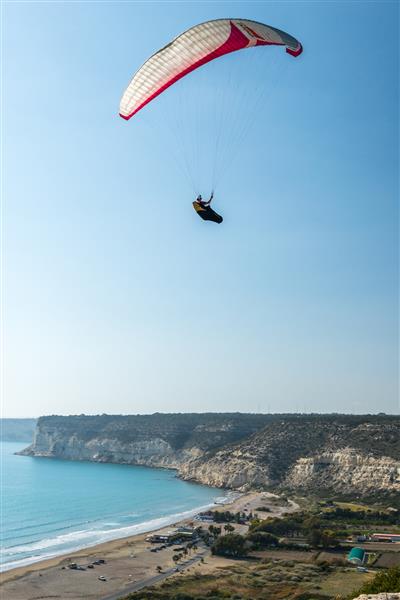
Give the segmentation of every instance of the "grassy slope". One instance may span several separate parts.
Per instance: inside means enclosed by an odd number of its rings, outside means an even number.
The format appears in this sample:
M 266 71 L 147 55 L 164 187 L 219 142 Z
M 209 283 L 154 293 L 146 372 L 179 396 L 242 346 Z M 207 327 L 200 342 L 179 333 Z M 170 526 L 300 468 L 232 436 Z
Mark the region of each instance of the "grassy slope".
M 166 582 L 157 588 L 152 588 L 130 595 L 128 600 L 178 600 L 224 598 L 247 600 L 313 600 L 333 600 L 338 593 L 348 594 L 371 578 L 371 573 L 359 573 L 353 569 L 309 563 L 297 563 L 287 560 L 273 561 L 268 559 L 260 562 L 227 560 L 225 566 L 217 567 L 214 571 L 202 575 L 199 568 L 192 574 L 182 575 Z M 213 559 L 209 559 L 210 567 Z

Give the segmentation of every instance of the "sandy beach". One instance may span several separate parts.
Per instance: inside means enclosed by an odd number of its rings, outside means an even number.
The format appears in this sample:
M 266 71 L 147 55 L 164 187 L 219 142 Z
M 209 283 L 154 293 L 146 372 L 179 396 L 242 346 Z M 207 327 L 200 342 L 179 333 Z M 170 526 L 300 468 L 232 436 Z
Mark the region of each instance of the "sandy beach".
M 10 600 L 39 600 L 47 598 L 67 598 L 72 600 L 99 599 L 122 596 L 129 591 L 135 584 L 142 585 L 158 576 L 160 566 L 162 576 L 173 576 L 175 566 L 172 557 L 175 553 L 172 546 L 156 553 L 150 552 L 151 544 L 145 540 L 149 533 L 144 533 L 139 535 L 111 541 L 62 556 L 42 561 L 23 567 L 10 570 L 0 575 L 1 597 Z M 252 492 L 241 496 L 229 504 L 215 506 L 215 510 L 253 511 L 260 506 L 266 506 L 270 509 L 269 516 L 277 515 L 295 510 L 298 506 L 291 502 L 281 504 L 276 496 L 264 493 Z M 198 549 L 191 552 L 180 566 L 180 570 L 190 569 L 210 552 L 200 544 Z M 193 519 L 187 519 L 161 529 L 157 533 L 165 532 L 175 527 L 193 523 Z M 67 567 L 72 561 L 85 568 L 85 570 L 72 570 Z M 90 569 L 86 566 L 98 559 L 102 559 L 106 562 Z M 107 581 L 99 581 L 99 576 L 103 576 Z M 243 526 L 237 526 L 237 532 Z

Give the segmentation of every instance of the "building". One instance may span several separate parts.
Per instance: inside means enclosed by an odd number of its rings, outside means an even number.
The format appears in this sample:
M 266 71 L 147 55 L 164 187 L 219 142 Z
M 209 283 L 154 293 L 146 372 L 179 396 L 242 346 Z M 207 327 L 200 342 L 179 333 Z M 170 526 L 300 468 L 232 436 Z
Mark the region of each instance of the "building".
M 365 535 L 358 535 L 353 537 L 353 541 L 361 543 L 363 543 L 367 541 L 367 536 Z
M 186 527 L 179 527 L 176 529 L 176 533 L 179 534 L 180 538 L 185 539 L 196 539 L 198 536 L 197 532 L 194 528 Z
M 373 533 L 371 536 L 371 541 L 386 542 L 395 542 L 400 543 L 400 534 L 398 533 Z
M 156 534 L 146 537 L 146 541 L 153 543 L 171 543 L 178 540 L 182 538 L 182 534 L 176 531 L 169 531 L 164 534 Z
M 356 547 L 352 548 L 347 557 L 347 560 L 353 564 L 359 566 L 363 564 L 366 557 L 366 551 L 360 548 Z
M 214 518 L 213 515 L 203 514 L 199 514 L 194 517 L 195 520 L 207 523 L 212 523 L 214 522 Z

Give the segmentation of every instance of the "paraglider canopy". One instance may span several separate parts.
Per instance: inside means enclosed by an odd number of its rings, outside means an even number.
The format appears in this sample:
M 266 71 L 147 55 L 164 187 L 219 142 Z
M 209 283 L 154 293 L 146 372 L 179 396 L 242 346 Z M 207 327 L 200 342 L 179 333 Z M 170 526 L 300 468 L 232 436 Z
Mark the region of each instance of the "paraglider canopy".
M 300 55 L 302 51 L 302 46 L 300 42 L 288 34 L 276 28 L 254 21 L 243 19 L 218 19 L 199 24 L 184 32 L 148 59 L 136 73 L 123 95 L 120 105 L 120 116 L 127 120 L 169 87 L 189 73 L 203 65 L 217 58 L 239 50 L 256 46 L 285 46 L 288 53 L 294 56 Z

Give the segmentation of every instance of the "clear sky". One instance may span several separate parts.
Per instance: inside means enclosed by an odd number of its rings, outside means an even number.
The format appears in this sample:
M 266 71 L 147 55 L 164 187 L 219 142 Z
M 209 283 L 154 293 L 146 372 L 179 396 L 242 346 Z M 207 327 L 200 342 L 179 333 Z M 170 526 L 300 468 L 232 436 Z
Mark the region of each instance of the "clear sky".
M 38 416 L 43 414 L 184 412 L 189 411 L 334 412 L 398 412 L 398 75 L 399 3 L 379 2 L 10 2 L 3 5 L 3 131 L 4 399 L 3 417 Z M 223 225 L 202 222 L 190 207 L 194 192 L 175 162 L 167 126 L 175 92 L 168 93 L 128 123 L 118 117 L 119 99 L 135 70 L 155 51 L 191 25 L 218 17 L 243 17 L 261 21 L 289 32 L 304 43 L 304 54 L 295 60 L 280 49 L 278 65 L 286 63 L 277 86 L 253 113 L 252 127 L 238 149 L 236 160 L 217 188 L 214 208 L 224 216 Z M 205 68 L 182 89 L 190 107 L 198 101 L 202 84 L 213 87 L 219 71 Z M 238 62 L 238 87 L 266 81 L 270 72 Z M 183 120 L 182 131 L 190 142 L 197 135 L 194 121 Z M 233 128 L 248 117 L 248 106 L 245 100 L 238 106 Z M 205 179 L 200 166 L 190 165 L 202 183 Z

